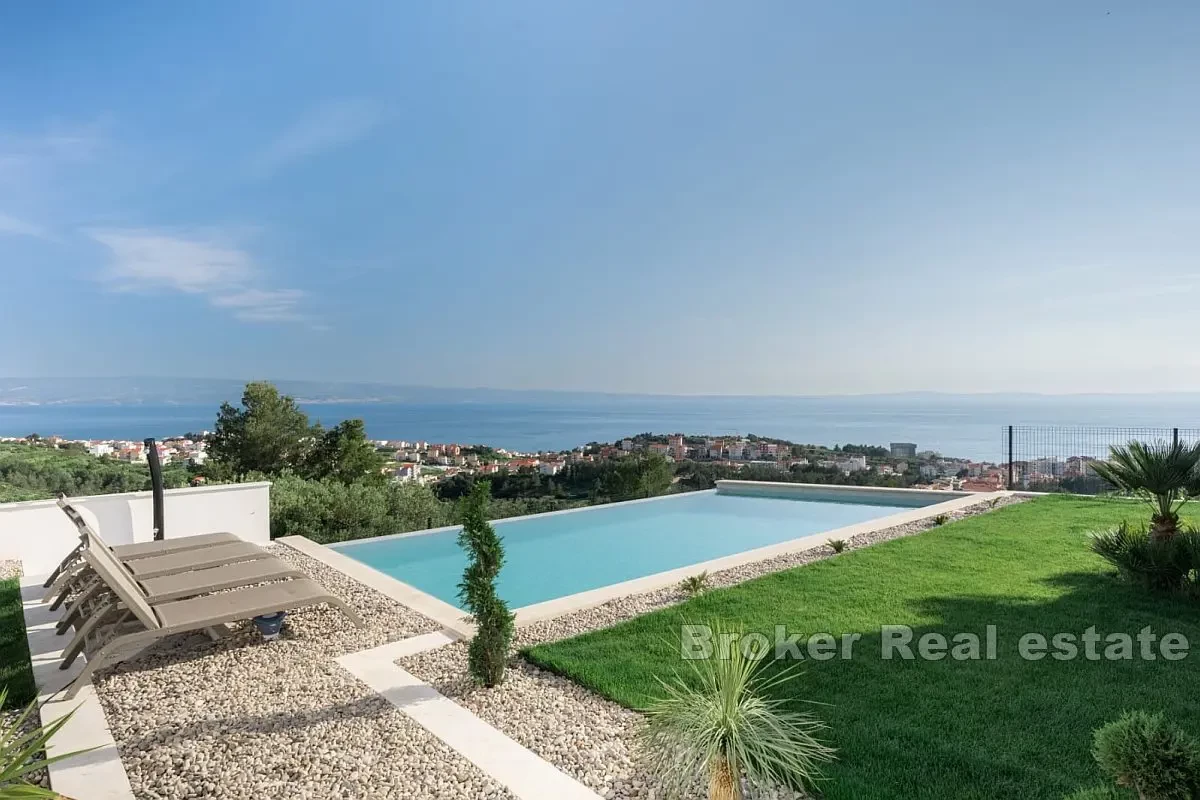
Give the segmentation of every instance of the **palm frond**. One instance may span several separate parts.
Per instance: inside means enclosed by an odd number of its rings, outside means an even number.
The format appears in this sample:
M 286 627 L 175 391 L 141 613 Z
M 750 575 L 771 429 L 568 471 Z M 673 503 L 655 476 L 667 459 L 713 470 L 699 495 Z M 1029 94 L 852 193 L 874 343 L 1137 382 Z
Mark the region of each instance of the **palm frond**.
M 48 743 L 71 718 L 73 711 L 45 726 L 38 726 L 26 730 L 28 721 L 38 708 L 36 703 L 31 703 L 17 716 L 0 724 L 0 800 L 24 800 L 30 798 L 58 798 L 58 793 L 30 784 L 25 780 L 26 776 L 51 764 L 87 751 L 79 751 L 48 757 L 37 755 L 45 752 Z M 8 688 L 0 689 L 0 708 L 4 705 L 8 695 Z
M 1189 446 L 1179 443 L 1130 441 L 1126 446 L 1111 446 L 1109 460 L 1092 462 L 1091 467 L 1095 474 L 1117 490 L 1141 497 L 1154 508 L 1156 518 L 1173 521 L 1181 505 L 1187 498 L 1188 490 L 1197 484 L 1197 468 L 1200 463 L 1200 445 Z

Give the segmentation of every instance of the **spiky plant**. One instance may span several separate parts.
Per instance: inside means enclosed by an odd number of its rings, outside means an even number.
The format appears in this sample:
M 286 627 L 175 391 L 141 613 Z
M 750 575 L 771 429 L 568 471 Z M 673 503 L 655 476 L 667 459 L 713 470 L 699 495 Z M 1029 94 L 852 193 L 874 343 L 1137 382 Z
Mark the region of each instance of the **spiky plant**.
M 846 541 L 842 539 L 830 539 L 827 543 L 835 553 L 842 553 L 846 546 Z
M 78 754 L 83 751 L 60 754 L 49 758 L 38 755 L 44 753 L 48 742 L 67 723 L 74 712 L 68 713 L 45 727 L 36 727 L 26 730 L 26 724 L 37 710 L 37 703 L 32 703 L 16 716 L 6 721 L 0 721 L 0 800 L 32 800 L 36 798 L 60 798 L 59 793 L 28 783 L 26 776 L 55 762 Z M 9 692 L 7 687 L 0 689 L 0 709 L 4 706 Z
M 946 524 L 950 521 L 949 514 L 942 513 L 937 515 L 933 518 L 932 523 L 936 526 L 942 526 Z
M 695 575 L 684 578 L 680 584 L 680 589 L 687 597 L 694 597 L 704 593 L 708 588 L 708 572 L 704 571 Z
M 490 496 L 490 482 L 482 481 L 474 485 L 464 504 L 463 527 L 457 542 L 468 552 L 469 560 L 462 580 L 458 586 L 460 596 L 473 618 L 477 630 L 468 647 L 468 664 L 470 672 L 477 682 L 489 688 L 499 685 L 503 680 L 513 629 L 513 615 L 496 592 L 496 580 L 504 562 L 503 543 L 487 519 L 487 509 Z
M 1124 578 L 1154 591 L 1173 592 L 1182 589 L 1191 572 L 1200 562 L 1196 560 L 1200 547 L 1200 537 L 1195 532 L 1187 531 L 1168 539 L 1155 538 L 1143 527 L 1134 527 L 1123 522 L 1117 528 L 1092 534 L 1091 549 L 1114 566 Z
M 694 674 L 690 681 L 677 676 L 670 682 L 659 679 L 664 695 L 650 705 L 638 735 L 641 757 L 668 797 L 680 797 L 706 782 L 710 800 L 743 800 L 742 779 L 754 790 L 782 787 L 801 789 L 812 786 L 819 779 L 821 765 L 834 759 L 836 752 L 817 737 L 827 726 L 811 713 L 788 710 L 783 701 L 771 698 L 770 693 L 795 676 L 795 669 L 786 669 L 769 678 L 762 673 L 768 661 L 749 657 L 736 645 L 729 652 L 690 662 Z M 719 626 L 712 626 L 717 643 L 726 640 Z
M 1200 445 L 1190 447 L 1180 443 L 1130 441 L 1126 446 L 1111 446 L 1109 461 L 1090 462 L 1095 474 L 1118 490 L 1129 493 L 1146 501 L 1152 509 L 1151 524 L 1151 537 L 1158 539 L 1170 539 L 1178 532 L 1179 508 L 1187 501 L 1189 488 L 1197 488 L 1197 467 L 1200 462 Z

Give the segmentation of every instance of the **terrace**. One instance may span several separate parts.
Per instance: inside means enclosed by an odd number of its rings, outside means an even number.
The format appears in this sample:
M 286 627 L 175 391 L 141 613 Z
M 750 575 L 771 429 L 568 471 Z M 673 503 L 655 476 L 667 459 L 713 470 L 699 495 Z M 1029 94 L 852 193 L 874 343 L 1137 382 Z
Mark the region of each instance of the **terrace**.
M 819 788 L 829 798 L 1056 796 L 1097 782 L 1088 731 L 1128 707 L 1171 710 L 1180 720 L 1197 719 L 1194 661 L 1026 661 L 1015 656 L 1015 637 L 1028 631 L 1137 631 L 1145 626 L 1200 637 L 1192 605 L 1114 585 L 1107 566 L 1087 549 L 1086 534 L 1129 516 L 1132 506 L 1121 501 L 1015 495 L 916 494 L 729 484 L 717 491 L 739 497 L 792 491 L 802 496 L 775 503 L 839 500 L 854 518 L 843 525 L 796 526 L 774 541 L 646 563 L 602 587 L 582 584 L 517 608 L 517 630 L 507 680 L 495 689 L 478 688 L 467 673 L 466 640 L 474 631 L 454 604 L 354 557 L 352 548 L 326 548 L 298 537 L 267 542 L 265 485 L 167 491 L 166 529 L 175 535 L 225 529 L 264 546 L 359 611 L 367 624 L 361 629 L 326 605 L 291 611 L 284 637 L 268 643 L 246 622 L 216 640 L 202 634 L 177 635 L 102 673 L 71 702 L 52 697 L 70 674 L 56 669 L 62 638 L 54 636 L 39 579 L 72 546 L 73 528 L 52 503 L 0 505 L 0 556 L 24 560 L 23 615 L 34 669 L 24 668 L 15 578 L 2 585 L 8 605 L 0 635 L 3 668 L 17 704 L 39 693 L 44 721 L 80 709 L 49 747 L 50 755 L 93 746 L 99 749 L 52 765 L 48 777 L 57 793 L 76 798 L 394 797 L 399 798 L 655 798 L 656 778 L 639 758 L 635 735 L 661 678 L 680 672 L 680 624 L 721 621 L 768 634 L 781 622 L 796 632 L 860 633 L 859 659 L 806 660 L 803 676 L 780 691 L 787 702 L 817 701 L 839 755 Z M 881 624 L 909 625 L 917 635 L 998 629 L 999 657 L 981 661 L 878 659 Z M 78 503 L 114 544 L 148 538 L 146 495 L 82 499 Z M 519 547 L 522 531 L 552 524 L 559 536 L 607 513 L 599 508 L 500 524 L 496 530 Z M 673 497 L 618 505 L 641 514 L 683 513 L 695 499 Z M 689 599 L 679 580 L 703 570 L 710 590 Z M 435 545 L 427 533 L 396 540 Z M 846 552 L 834 555 L 829 539 L 844 539 Z

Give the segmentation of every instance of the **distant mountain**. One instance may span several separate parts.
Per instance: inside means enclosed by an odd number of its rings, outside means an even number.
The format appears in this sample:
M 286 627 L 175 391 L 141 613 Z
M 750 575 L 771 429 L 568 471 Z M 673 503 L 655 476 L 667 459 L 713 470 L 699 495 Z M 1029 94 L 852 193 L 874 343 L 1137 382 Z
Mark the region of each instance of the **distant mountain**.
M 113 378 L 0 378 L 0 405 L 99 404 L 126 405 L 215 404 L 225 401 L 236 402 L 241 396 L 245 380 L 140 376 Z M 281 391 L 306 403 L 355 402 L 424 403 L 531 403 L 550 401 L 560 404 L 598 400 L 653 402 L 655 398 L 679 400 L 668 395 L 636 395 L 589 392 L 493 389 L 487 388 L 447 388 L 363 382 L 337 382 L 272 380 Z
M 240 398 L 245 381 L 237 380 L 169 377 L 122 377 L 118 378 L 0 378 L 0 405 L 93 404 L 133 405 L 138 404 L 212 404 L 226 401 L 235 402 Z M 485 389 L 452 389 L 372 383 L 358 383 L 276 380 L 275 384 L 283 392 L 307 403 L 336 402 L 502 402 L 506 399 L 525 401 L 557 394 L 544 392 L 521 392 Z M 586 393 L 571 393 L 584 397 Z
M 602 399 L 606 405 L 636 404 L 640 409 L 660 403 L 674 407 L 687 400 L 702 401 L 707 405 L 740 405 L 752 400 L 757 408 L 778 404 L 790 406 L 801 400 L 825 401 L 836 400 L 843 405 L 874 404 L 881 400 L 902 404 L 941 404 L 961 401 L 994 403 L 1027 402 L 1061 403 L 1064 399 L 1074 404 L 1135 402 L 1141 404 L 1152 398 L 1158 404 L 1200 403 L 1200 393 L 1049 395 L 1027 393 L 956 394 L 935 392 L 912 392 L 865 395 L 845 395 L 771 396 L 627 394 L 597 392 L 495 389 L 485 388 L 444 388 L 368 382 L 343 382 L 274 380 L 281 391 L 305 403 L 364 402 L 461 404 L 478 403 L 552 403 L 559 406 L 592 403 Z M 214 405 L 225 401 L 238 402 L 245 380 L 143 376 L 112 378 L 0 378 L 0 406 L 68 404 L 139 405 Z

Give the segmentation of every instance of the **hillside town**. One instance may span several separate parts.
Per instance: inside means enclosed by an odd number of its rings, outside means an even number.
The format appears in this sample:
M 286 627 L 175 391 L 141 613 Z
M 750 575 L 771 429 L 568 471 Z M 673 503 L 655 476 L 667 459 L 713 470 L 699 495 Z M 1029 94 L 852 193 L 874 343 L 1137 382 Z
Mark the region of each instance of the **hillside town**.
M 678 433 L 665 436 L 641 435 L 610 443 L 592 443 L 561 451 L 523 452 L 479 444 L 436 443 L 420 440 L 374 440 L 375 447 L 389 457 L 385 470 L 393 480 L 430 485 L 459 474 L 486 476 L 504 472 L 536 472 L 546 476 L 556 476 L 571 464 L 618 459 L 637 453 L 654 453 L 677 463 L 688 461 L 700 462 L 737 470 L 773 470 L 784 472 L 813 468 L 840 472 L 844 476 L 859 475 L 864 483 L 905 475 L 913 488 L 985 492 L 1006 488 L 1009 478 L 1009 464 L 944 456 L 933 451 L 920 451 L 915 443 L 893 442 L 887 447 L 797 445 L 783 440 L 739 436 L 707 437 Z M 1064 458 L 1045 458 L 1013 462 L 1013 486 L 1028 489 L 1092 478 L 1092 456 L 1072 456 Z M 147 446 L 141 441 L 113 439 L 69 439 L 59 436 L 37 437 L 44 444 L 85 450 L 93 456 L 132 463 L 147 462 Z M 161 464 L 180 463 L 202 466 L 207 459 L 206 442 L 209 430 L 166 438 L 156 443 Z M 0 442 L 26 442 L 30 437 L 0 437 Z

